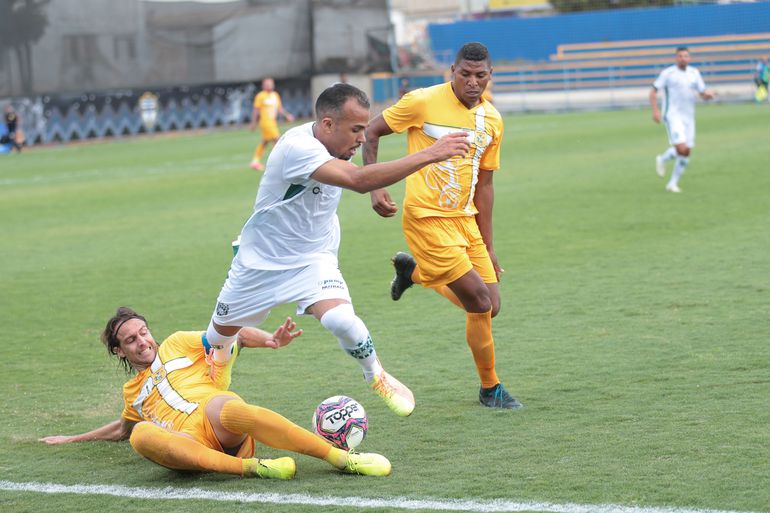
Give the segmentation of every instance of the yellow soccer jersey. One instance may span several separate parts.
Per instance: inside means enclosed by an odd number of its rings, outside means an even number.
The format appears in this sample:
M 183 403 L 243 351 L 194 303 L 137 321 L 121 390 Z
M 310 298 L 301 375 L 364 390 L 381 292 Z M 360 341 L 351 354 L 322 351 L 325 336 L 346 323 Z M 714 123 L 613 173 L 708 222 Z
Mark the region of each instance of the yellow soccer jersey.
M 202 331 L 194 332 L 177 332 L 168 337 L 159 347 L 155 360 L 150 367 L 141 372 L 123 386 L 124 406 L 122 417 L 130 421 L 150 421 L 167 429 L 181 431 L 186 421 L 200 408 L 202 403 L 213 394 L 223 392 L 212 381 L 209 375 L 209 366 L 205 360 L 205 353 L 202 341 Z
M 467 158 L 456 157 L 446 161 L 429 165 L 408 177 L 403 209 L 415 218 L 432 216 L 447 217 L 475 216 L 477 210 L 473 202 L 479 170 L 498 170 L 500 162 L 500 145 L 503 134 L 503 125 L 501 116 L 491 103 L 484 101 L 472 109 L 465 107 L 455 96 L 450 82 L 439 85 L 413 91 L 405 95 L 394 105 L 383 111 L 383 118 L 392 130 L 399 133 L 408 130 L 407 140 L 409 153 L 414 153 L 428 147 L 445 134 L 456 131 L 466 131 L 472 139 L 471 149 Z
M 275 91 L 268 92 L 266 91 L 260 91 L 254 98 L 253 106 L 259 110 L 259 119 L 260 125 L 271 123 L 275 123 L 279 112 L 282 107 L 280 95 Z

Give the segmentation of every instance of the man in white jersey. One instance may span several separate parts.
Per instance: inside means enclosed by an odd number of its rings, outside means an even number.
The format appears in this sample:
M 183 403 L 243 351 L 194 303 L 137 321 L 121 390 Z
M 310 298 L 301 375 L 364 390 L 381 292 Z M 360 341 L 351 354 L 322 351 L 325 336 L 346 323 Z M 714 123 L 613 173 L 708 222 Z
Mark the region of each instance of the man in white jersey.
M 340 229 L 336 210 L 344 188 L 364 193 L 395 183 L 426 165 L 459 155 L 465 156 L 470 148 L 465 132 L 456 132 L 446 135 L 424 150 L 393 161 L 359 167 L 349 161 L 365 140 L 365 130 L 368 125 L 370 105 L 365 93 L 350 84 L 337 83 L 322 92 L 316 103 L 316 121 L 293 128 L 283 135 L 270 155 L 259 188 L 253 213 L 240 233 L 240 246 L 219 296 L 205 337 L 213 349 L 214 373 L 218 365 L 226 365 L 238 332 L 242 326 L 256 326 L 263 322 L 273 307 L 296 302 L 298 315 L 311 314 L 337 338 L 342 348 L 360 363 L 366 381 L 396 414 L 408 417 L 416 405 L 412 392 L 382 368 L 367 327 L 354 311 L 346 283 L 338 267 L 337 255 L 340 239 Z
M 670 146 L 664 153 L 656 156 L 656 173 L 663 178 L 666 172 L 665 161 L 676 159 L 673 172 L 664 190 L 677 193 L 681 192 L 678 183 L 689 161 L 689 156 L 695 141 L 695 111 L 696 93 L 706 100 L 714 99 L 714 93 L 707 89 L 700 73 L 697 69 L 689 65 L 691 58 L 687 47 L 679 47 L 676 51 L 676 64 L 665 68 L 656 79 L 650 92 L 649 97 L 654 122 L 658 123 L 663 120 L 667 129 Z M 658 104 L 657 92 L 664 91 L 663 110 L 662 117 Z

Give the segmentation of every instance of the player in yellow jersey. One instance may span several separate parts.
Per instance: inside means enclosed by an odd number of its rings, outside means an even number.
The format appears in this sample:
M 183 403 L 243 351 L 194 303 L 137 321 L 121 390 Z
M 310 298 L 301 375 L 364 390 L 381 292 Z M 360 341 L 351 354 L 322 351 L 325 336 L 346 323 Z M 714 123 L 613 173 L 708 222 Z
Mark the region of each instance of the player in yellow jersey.
M 499 167 L 503 125 L 500 113 L 482 96 L 493 72 L 487 47 L 479 43 L 468 43 L 461 48 L 451 68 L 451 80 L 443 84 L 411 91 L 371 121 L 366 133 L 363 155 L 365 164 L 376 162 L 380 136 L 407 131 L 408 152 L 412 153 L 427 147 L 444 134 L 459 130 L 467 132 L 471 145 L 470 154 L 429 165 L 407 178 L 402 221 L 405 238 L 413 256 L 401 252 L 394 257 L 396 276 L 391 285 L 391 299 L 398 300 L 406 289 L 416 282 L 435 290 L 466 311 L 466 340 L 472 352 L 481 382 L 479 400 L 485 407 L 517 409 L 522 405 L 506 391 L 496 375 L 492 319 L 500 310 L 499 275 L 502 271 L 494 250 L 492 234 L 493 174 Z M 398 209 L 385 189 L 371 192 L 373 209 L 384 218 L 394 216 Z
M 251 167 L 256 170 L 264 170 L 264 166 L 260 161 L 269 144 L 274 144 L 280 136 L 277 124 L 277 117 L 279 113 L 284 116 L 288 122 L 293 122 L 294 116 L 283 108 L 281 98 L 279 94 L 275 89 L 274 80 L 271 78 L 265 78 L 262 82 L 262 90 L 254 97 L 252 116 L 250 126 L 250 130 L 255 130 L 258 122 L 260 128 L 262 140 L 256 149 L 251 163 Z
M 174 470 L 212 471 L 249 477 L 292 479 L 297 467 L 292 458 L 262 459 L 254 457 L 255 441 L 273 448 L 291 451 L 323 459 L 342 472 L 378 476 L 389 475 L 391 464 L 384 456 L 372 453 L 353 453 L 338 449 L 325 440 L 270 410 L 246 403 L 236 394 L 227 390 L 238 347 L 280 348 L 301 334 L 289 317 L 273 334 L 254 328 L 243 328 L 228 363 L 213 373 L 209 347 L 202 331 L 175 332 L 160 345 L 156 344 L 143 317 L 127 307 L 120 307 L 106 326 L 101 338 L 110 354 L 118 357 L 128 373 L 137 373 L 123 386 L 124 406 L 120 419 L 80 435 L 44 437 L 41 441 L 50 444 L 103 440 L 116 441 L 128 439 L 137 453 L 158 464 Z

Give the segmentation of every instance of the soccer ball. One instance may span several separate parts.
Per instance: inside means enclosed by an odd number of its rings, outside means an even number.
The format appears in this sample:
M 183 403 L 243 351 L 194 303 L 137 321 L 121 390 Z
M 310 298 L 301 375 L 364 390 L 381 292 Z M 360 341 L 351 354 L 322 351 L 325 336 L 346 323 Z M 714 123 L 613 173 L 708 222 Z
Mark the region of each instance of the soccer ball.
M 363 406 L 357 401 L 349 397 L 340 395 L 327 398 L 319 404 L 313 415 L 312 424 L 314 432 L 330 442 L 337 447 L 346 450 L 352 450 L 362 442 L 366 434 L 368 426 L 368 418 Z

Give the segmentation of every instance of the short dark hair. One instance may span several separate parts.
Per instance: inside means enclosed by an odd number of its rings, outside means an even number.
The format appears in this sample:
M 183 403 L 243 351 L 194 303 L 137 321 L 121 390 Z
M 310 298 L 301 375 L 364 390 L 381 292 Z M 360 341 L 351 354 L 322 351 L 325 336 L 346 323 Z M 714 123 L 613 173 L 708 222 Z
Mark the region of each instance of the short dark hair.
M 101 340 L 105 345 L 109 354 L 114 356 L 117 355 L 117 349 L 121 346 L 117 337 L 117 333 L 124 323 L 132 319 L 139 319 L 147 323 L 144 317 L 128 307 L 122 306 L 117 309 L 115 314 L 108 320 L 104 330 L 101 335 Z M 126 357 L 118 357 L 120 364 L 129 375 L 133 369 Z
M 491 64 L 491 61 L 488 49 L 481 42 L 470 42 L 463 45 L 457 53 L 454 63 L 456 66 L 461 60 L 476 61 L 486 61 Z
M 370 105 L 367 95 L 361 90 L 356 87 L 346 83 L 336 83 L 323 91 L 316 100 L 315 107 L 316 115 L 319 119 L 326 115 L 332 114 L 339 115 L 342 111 L 344 105 L 350 98 L 354 98 L 362 107 L 369 109 Z
M 686 46 L 679 46 L 678 48 L 677 46 L 675 53 L 679 53 L 680 52 L 685 51 L 689 52 L 689 48 Z

